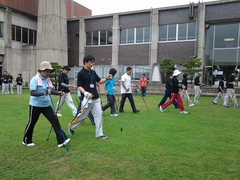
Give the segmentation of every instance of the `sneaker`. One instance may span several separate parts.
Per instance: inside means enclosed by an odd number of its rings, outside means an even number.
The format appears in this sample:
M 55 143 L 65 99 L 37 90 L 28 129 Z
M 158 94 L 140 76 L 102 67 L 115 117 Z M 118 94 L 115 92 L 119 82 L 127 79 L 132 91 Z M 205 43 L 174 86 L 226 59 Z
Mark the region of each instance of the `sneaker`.
M 214 105 L 216 105 L 216 103 L 214 102 L 211 103 Z
M 96 138 L 103 139 L 107 139 L 109 137 L 105 135 L 103 135 Z
M 240 106 L 238 105 L 236 106 L 233 107 L 235 108 L 240 108 Z
M 60 148 L 69 143 L 70 141 L 69 137 L 68 139 L 66 139 L 63 143 L 59 144 L 58 143 L 58 148 Z
M 137 110 L 133 111 L 133 113 L 137 113 L 141 111 L 140 110 Z
M 184 111 L 180 111 L 181 114 L 187 114 L 189 112 Z
M 57 116 L 61 117 L 62 115 L 59 113 L 57 113 Z
M 199 103 L 199 101 L 195 100 L 194 99 L 194 103 Z
M 160 112 L 163 112 L 162 106 L 159 106 Z
M 117 114 L 111 114 L 111 116 L 116 117 L 119 115 Z
M 194 104 L 189 104 L 189 108 L 190 107 L 194 106 Z
M 70 127 L 70 124 L 68 124 L 68 132 L 71 136 L 74 135 L 74 129 L 73 131 Z
M 31 147 L 36 145 L 33 143 L 28 143 L 28 144 L 22 141 L 22 144 L 28 147 Z
M 221 107 L 225 108 L 229 108 L 229 106 L 224 105 Z

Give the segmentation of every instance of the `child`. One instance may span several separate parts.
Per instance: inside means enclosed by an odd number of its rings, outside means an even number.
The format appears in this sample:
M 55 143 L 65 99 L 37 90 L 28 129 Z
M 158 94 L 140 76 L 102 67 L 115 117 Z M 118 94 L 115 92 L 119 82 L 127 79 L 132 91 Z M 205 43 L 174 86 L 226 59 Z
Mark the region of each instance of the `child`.
M 17 94 L 20 95 L 22 94 L 22 82 L 23 84 L 22 74 L 19 73 L 17 79 L 16 77 L 17 87 Z

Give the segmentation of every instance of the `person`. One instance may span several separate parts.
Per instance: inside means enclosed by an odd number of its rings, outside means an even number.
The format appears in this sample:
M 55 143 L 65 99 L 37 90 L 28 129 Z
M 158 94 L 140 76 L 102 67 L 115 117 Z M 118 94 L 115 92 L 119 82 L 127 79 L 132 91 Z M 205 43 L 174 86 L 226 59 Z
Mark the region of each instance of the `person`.
M 180 108 L 180 113 L 184 114 L 188 114 L 187 113 L 184 108 L 183 104 L 182 99 L 179 93 L 179 88 L 180 88 L 182 87 L 178 85 L 178 81 L 177 77 L 182 73 L 178 70 L 174 70 L 172 82 L 171 95 L 171 97 L 168 102 L 165 103 L 159 107 L 160 111 L 163 112 L 163 110 L 171 104 L 172 104 L 175 99 L 178 103 Z
M 17 87 L 17 94 L 20 95 L 22 94 L 22 86 L 23 80 L 22 75 L 23 74 L 19 73 L 17 79 L 16 77 Z
M 130 103 L 133 113 L 137 113 L 141 111 L 137 109 L 136 109 L 132 93 L 132 86 L 137 86 L 132 84 L 131 83 L 131 76 L 130 76 L 132 72 L 132 68 L 131 67 L 127 67 L 126 69 L 126 73 L 122 75 L 120 83 L 121 83 L 121 90 L 122 98 L 120 103 L 119 112 L 124 112 L 124 106 L 126 98 L 128 98 L 130 102 Z
M 14 82 L 13 77 L 10 73 L 9 71 L 8 73 L 8 83 L 9 81 L 8 85 L 9 83 L 8 89 L 8 93 L 14 94 L 13 93 L 13 80 Z
M 109 137 L 103 134 L 102 119 L 102 112 L 101 103 L 98 92 L 96 87 L 96 83 L 102 84 L 110 78 L 112 78 L 111 77 L 110 73 L 106 78 L 100 79 L 100 78 L 92 68 L 95 60 L 93 56 L 91 55 L 86 55 L 83 60 L 84 67 L 78 72 L 77 79 L 77 84 L 78 88 L 81 92 L 81 96 L 83 97 L 82 105 L 82 112 L 76 116 L 68 126 L 68 131 L 70 135 L 74 135 L 75 133 L 76 128 L 83 122 L 91 110 L 93 114 L 95 123 L 95 137 L 101 139 L 106 139 Z
M 77 110 L 77 114 L 80 113 L 81 113 L 81 103 L 83 99 L 82 100 L 81 96 L 82 98 L 80 90 L 78 89 L 77 93 L 79 98 L 79 102 L 80 100 L 79 105 Z M 91 111 L 89 111 L 88 117 L 92 124 L 93 125 L 95 126 L 94 117 Z
M 166 102 L 167 98 L 170 98 L 171 95 L 172 83 L 173 76 L 171 74 L 168 79 L 167 77 L 165 88 L 165 93 L 161 101 L 159 102 L 158 107 L 158 108 Z M 179 108 L 178 102 L 175 100 L 174 99 L 173 104 L 175 108 Z
M 146 79 L 145 74 L 142 74 L 142 76 L 139 81 L 139 83 L 141 87 L 142 97 L 146 97 L 146 92 L 147 78 Z
M 182 89 L 181 93 L 182 97 L 185 97 L 187 101 L 188 106 L 190 107 L 194 106 L 194 105 L 190 99 L 190 97 L 189 97 L 187 89 L 188 85 L 187 77 L 189 74 L 188 73 L 184 73 L 183 76 L 182 85 Z
M 60 102 L 58 101 L 56 106 L 60 108 L 57 109 L 57 116 L 63 116 L 60 113 L 62 105 L 63 105 L 64 101 L 66 102 L 69 107 L 72 111 L 72 115 L 75 116 L 76 116 L 77 112 L 77 110 L 75 106 L 70 93 L 70 89 L 74 89 L 73 88 L 70 84 L 69 86 L 69 81 L 68 74 L 71 69 L 69 66 L 65 65 L 64 67 L 63 65 L 63 69 L 59 76 L 59 84 L 58 91 L 63 91 L 64 93 L 64 94 L 61 98 Z
M 33 139 L 32 139 L 34 128 L 39 118 L 40 114 L 43 114 L 51 124 L 55 132 L 58 146 L 59 148 L 62 147 L 70 142 L 70 140 L 66 135 L 62 129 L 58 120 L 57 116 L 55 116 L 54 112 L 51 106 L 52 101 L 51 94 L 54 95 L 63 95 L 63 92 L 58 92 L 52 91 L 53 86 L 49 77 L 50 73 L 54 72 L 55 70 L 48 61 L 43 61 L 40 65 L 40 67 L 36 75 L 31 79 L 30 84 L 30 97 L 29 106 L 30 104 L 29 113 L 29 120 L 25 129 L 22 144 L 29 147 L 34 146 Z
M 116 113 L 115 104 L 116 101 L 115 96 L 115 80 L 114 76 L 116 75 L 117 71 L 115 68 L 111 68 L 108 73 L 112 75 L 112 78 L 111 78 L 105 82 L 104 86 L 105 92 L 107 96 L 107 102 L 108 100 L 107 104 L 102 107 L 102 108 L 103 113 L 106 109 L 110 107 L 110 112 L 111 116 L 115 117 L 119 115 Z
M 234 80 L 235 82 L 235 77 L 238 73 L 237 69 L 236 71 L 235 69 L 228 77 L 226 82 L 226 86 L 227 90 L 226 94 L 224 98 L 224 102 L 222 107 L 227 108 L 229 108 L 228 103 L 230 97 L 232 101 L 234 103 L 234 107 L 237 108 L 239 108 L 236 98 L 235 90 L 234 89 L 235 84 Z
M 201 73 L 197 73 L 197 75 L 194 80 L 194 83 L 195 87 L 194 85 L 195 92 L 194 103 L 199 103 L 199 99 L 201 94 L 201 86 L 205 85 L 201 83 L 200 82 Z
M 218 87 L 218 93 L 216 97 L 212 102 L 213 105 L 217 105 L 216 104 L 221 97 L 224 101 L 223 95 L 224 91 L 224 81 L 225 77 L 223 76 L 221 76 Z
M 9 84 L 8 79 L 8 72 L 6 71 L 4 71 L 4 73 L 1 78 L 2 82 L 2 95 L 7 95 L 8 93 L 8 85 L 9 87 L 8 82 Z

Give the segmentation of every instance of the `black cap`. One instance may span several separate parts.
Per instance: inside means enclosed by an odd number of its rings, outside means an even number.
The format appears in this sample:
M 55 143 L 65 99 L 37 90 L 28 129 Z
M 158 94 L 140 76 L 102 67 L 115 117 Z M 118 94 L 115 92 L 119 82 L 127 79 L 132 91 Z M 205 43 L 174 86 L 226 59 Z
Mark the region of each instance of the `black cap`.
M 63 70 L 71 71 L 70 70 L 72 69 L 70 67 L 66 65 L 67 66 L 63 66 Z

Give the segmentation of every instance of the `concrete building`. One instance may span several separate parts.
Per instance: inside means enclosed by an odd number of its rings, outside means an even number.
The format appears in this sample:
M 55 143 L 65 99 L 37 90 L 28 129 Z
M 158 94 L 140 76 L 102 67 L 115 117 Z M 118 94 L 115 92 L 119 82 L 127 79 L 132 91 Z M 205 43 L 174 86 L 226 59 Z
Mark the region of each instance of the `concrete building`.
M 207 3 L 201 2 L 197 4 L 191 3 L 186 5 L 171 7 L 151 9 L 130 12 L 84 17 L 73 19 L 68 19 L 68 30 L 69 38 L 68 61 L 71 66 L 78 65 L 82 65 L 82 59 L 85 54 L 93 54 L 96 60 L 95 65 L 98 69 L 100 75 L 106 74 L 106 67 L 114 66 L 118 68 L 119 76 L 125 72 L 125 67 L 130 66 L 134 67 L 133 78 L 139 79 L 143 71 L 151 81 L 161 81 L 160 73 L 156 71 L 160 65 L 162 60 L 166 58 L 170 58 L 176 61 L 181 65 L 191 58 L 201 58 L 202 64 L 203 82 L 208 85 L 213 85 L 218 83 L 219 76 L 223 74 L 228 75 L 237 67 L 238 70 L 240 59 L 240 10 L 240 1 L 236 0 L 221 0 Z
M 195 4 L 191 3 L 185 5 L 128 12 L 95 16 L 91 16 L 91 10 L 77 4 L 72 0 L 31 0 L 31 3 L 27 3 L 26 0 L 18 0 L 19 3 L 13 3 L 9 1 L 0 0 L 0 73 L 7 69 L 15 78 L 21 71 L 25 82 L 29 82 L 30 78 L 35 74 L 40 61 L 44 60 L 48 60 L 52 62 L 59 62 L 60 66 L 67 63 L 72 67 L 82 65 L 82 60 L 85 54 L 92 54 L 96 60 L 94 68 L 100 76 L 104 77 L 111 66 L 118 68 L 118 78 L 124 73 L 127 66 L 133 66 L 133 78 L 139 79 L 141 74 L 145 73 L 151 82 L 155 82 L 162 83 L 161 73 L 159 69 L 162 60 L 166 58 L 170 58 L 178 62 L 181 71 L 181 65 L 191 58 L 200 58 L 202 62 L 202 81 L 208 85 L 214 85 L 218 83 L 219 76 L 223 74 L 227 75 L 234 69 L 239 69 L 240 55 L 240 1 L 236 0 L 220 0 L 206 3 L 202 2 Z M 57 2 L 59 8 L 54 8 Z

